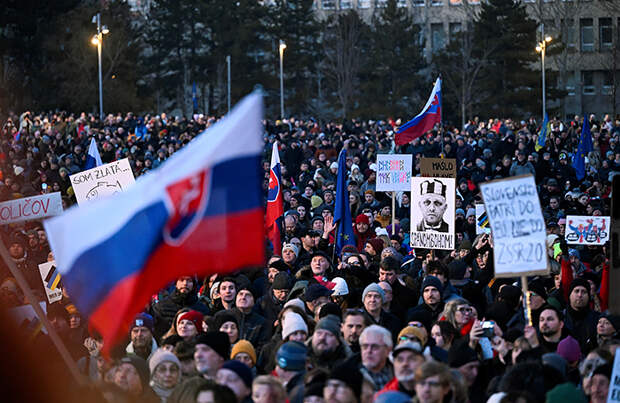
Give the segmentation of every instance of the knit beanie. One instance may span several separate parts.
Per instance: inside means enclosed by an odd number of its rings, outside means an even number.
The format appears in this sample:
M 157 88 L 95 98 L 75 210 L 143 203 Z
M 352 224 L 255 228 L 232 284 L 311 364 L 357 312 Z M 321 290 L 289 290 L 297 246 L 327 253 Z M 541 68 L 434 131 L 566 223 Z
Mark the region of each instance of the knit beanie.
M 306 323 L 300 315 L 294 312 L 290 311 L 285 314 L 283 319 L 282 334 L 282 339 L 285 340 L 287 339 L 289 335 L 297 331 L 304 331 L 308 335 L 308 328 Z
M 235 356 L 240 353 L 246 353 L 251 359 L 254 366 L 257 361 L 256 351 L 251 343 L 247 340 L 242 339 L 235 343 L 233 347 L 230 356 L 230 360 L 235 359 Z
M 202 324 L 203 320 L 203 316 L 200 312 L 192 310 L 181 314 L 177 317 L 175 329 L 182 320 L 188 320 L 194 323 L 198 332 L 202 332 L 203 330 Z
M 478 357 L 475 351 L 469 347 L 469 346 L 465 339 L 464 341 L 458 342 L 451 347 L 448 353 L 448 363 L 450 367 L 454 368 L 458 368 L 462 366 L 471 362 L 478 361 Z
M 283 309 L 284 309 L 290 306 L 295 306 L 301 309 L 301 310 L 305 310 L 305 305 L 303 301 L 301 299 L 297 298 L 293 298 L 285 303 Z
M 333 379 L 341 381 L 351 388 L 358 401 L 360 401 L 363 381 L 363 376 L 354 360 L 347 360 L 342 363 L 334 367 L 330 373 L 328 379 Z
M 356 224 L 361 223 L 369 224 L 369 220 L 368 216 L 362 213 L 363 214 L 359 214 L 355 219 L 355 222 Z
M 430 286 L 432 286 L 436 288 L 439 292 L 441 295 L 443 292 L 443 286 L 441 282 L 437 277 L 428 275 L 424 279 L 421 288 L 421 292 L 423 293 L 426 288 Z
M 281 368 L 288 371 L 303 371 L 305 368 L 307 353 L 307 347 L 302 343 L 294 341 L 288 341 L 280 346 L 276 354 L 276 364 Z
M 340 333 L 340 320 L 337 316 L 333 315 L 328 315 L 321 319 L 317 324 L 315 328 L 315 332 L 320 329 L 326 330 L 332 333 L 334 336 L 339 337 Z
M 222 365 L 221 369 L 226 369 L 231 371 L 238 375 L 242 380 L 247 387 L 251 389 L 253 380 L 253 375 L 252 371 L 248 366 L 241 362 L 236 360 L 229 360 Z
M 362 296 L 362 303 L 365 299 L 366 295 L 370 292 L 374 292 L 378 293 L 381 297 L 383 304 L 385 301 L 385 293 L 383 289 L 376 283 L 370 283 L 364 290 Z
M 570 364 L 581 359 L 581 350 L 579 344 L 576 339 L 571 336 L 567 336 L 566 338 L 560 341 L 557 347 L 557 353 L 561 356 Z
M 237 317 L 234 315 L 232 311 L 228 310 L 224 310 L 217 313 L 214 317 L 214 321 L 215 329 L 219 330 L 224 323 L 229 322 L 234 322 L 237 327 L 239 330 L 239 326 Z
M 546 395 L 546 403 L 587 403 L 586 397 L 584 395 L 582 391 L 577 388 L 573 383 L 567 382 L 559 385 L 550 390 Z
M 398 335 L 398 339 L 400 342 L 400 338 L 404 336 L 415 337 L 421 342 L 423 346 L 425 346 L 428 338 L 427 334 L 420 329 L 420 328 L 413 326 L 406 326 L 406 327 L 402 329 Z
M 225 360 L 229 358 L 230 352 L 230 343 L 228 335 L 226 333 L 219 331 L 211 331 L 204 333 L 200 333 L 195 336 L 195 345 L 202 344 L 209 346 L 212 349 Z
M 288 249 L 294 252 L 294 253 L 297 257 L 299 253 L 299 249 L 295 244 L 289 243 L 287 243 L 283 245 L 282 250 L 283 251 Z
M 273 285 L 272 283 L 272 288 L 275 290 L 290 290 L 291 288 L 290 281 L 290 277 L 287 273 L 282 271 L 277 274 L 274 278 Z
M 604 318 L 608 320 L 612 325 L 614 329 L 616 332 L 620 332 L 620 316 L 608 313 L 604 313 L 598 318 Z
M 566 376 L 567 364 L 566 360 L 563 357 L 556 353 L 547 353 L 542 355 L 542 364 L 551 367 L 555 369 L 564 376 Z
M 142 358 L 136 355 L 129 355 L 124 357 L 120 360 L 119 364 L 127 363 L 133 366 L 137 371 L 141 381 L 143 388 L 149 384 L 150 376 L 149 372 L 149 368 L 146 361 Z
M 171 362 L 177 365 L 178 368 L 181 369 L 181 364 L 179 359 L 172 353 L 168 351 L 164 350 L 160 348 L 156 350 L 150 358 L 148 362 L 151 376 L 152 376 L 156 369 L 158 365 L 164 362 Z
M 546 300 L 548 296 L 545 288 L 541 280 L 536 279 L 536 280 L 531 281 L 528 286 L 528 289 L 536 294 L 545 300 Z
M 577 286 L 584 286 L 587 291 L 589 295 L 590 293 L 590 285 L 588 281 L 582 278 L 575 278 L 571 283 L 569 287 L 569 297 L 572 292 Z
M 143 312 L 136 315 L 131 323 L 130 327 L 129 332 L 131 335 L 131 331 L 136 327 L 140 327 L 142 326 L 147 328 L 153 333 L 154 324 L 153 317 L 150 315 L 146 313 Z

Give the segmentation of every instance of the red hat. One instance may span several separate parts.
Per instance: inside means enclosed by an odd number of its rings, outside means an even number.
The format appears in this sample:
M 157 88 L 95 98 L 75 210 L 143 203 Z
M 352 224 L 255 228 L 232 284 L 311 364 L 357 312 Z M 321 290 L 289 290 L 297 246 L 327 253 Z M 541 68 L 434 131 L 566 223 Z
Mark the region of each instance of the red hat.
M 197 330 L 199 333 L 203 331 L 202 323 L 203 321 L 203 316 L 200 312 L 193 310 L 191 311 L 185 312 L 178 316 L 176 321 L 175 328 L 177 327 L 178 323 L 182 320 L 188 320 L 192 321 L 195 325 Z
M 369 224 L 369 220 L 368 216 L 362 213 L 363 214 L 360 214 L 356 217 L 355 222 L 356 224 L 361 223 Z

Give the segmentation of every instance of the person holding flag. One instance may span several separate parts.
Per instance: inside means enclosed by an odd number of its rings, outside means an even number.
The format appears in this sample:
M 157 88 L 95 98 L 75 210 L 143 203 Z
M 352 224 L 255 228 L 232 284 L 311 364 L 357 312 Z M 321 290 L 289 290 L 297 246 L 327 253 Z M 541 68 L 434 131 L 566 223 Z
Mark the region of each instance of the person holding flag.
M 437 78 L 430 96 L 421 112 L 410 121 L 402 125 L 397 129 L 394 140 L 397 145 L 404 145 L 423 135 L 427 132 L 433 129 L 435 125 L 441 123 L 441 79 Z
M 551 130 L 550 124 L 547 113 L 545 113 L 544 120 L 540 131 L 538 135 L 537 143 L 535 144 L 535 148 L 536 152 L 538 152 L 545 146 L 547 133 L 549 133 Z
M 346 149 L 342 149 L 339 156 L 338 163 L 338 171 L 336 185 L 336 198 L 334 212 L 334 224 L 337 225 L 336 236 L 334 251 L 335 255 L 340 255 L 342 248 L 347 245 L 356 245 L 355 238 L 353 230 L 351 213 L 349 205 L 349 195 L 346 180 L 347 175 L 346 158 Z
M 273 253 L 276 255 L 281 255 L 282 249 L 280 226 L 281 217 L 283 216 L 283 199 L 281 189 L 281 172 L 279 155 L 277 142 L 274 142 L 272 152 L 269 177 L 265 226 L 268 238 L 271 242 L 273 246 Z
M 574 156 L 572 165 L 576 172 L 577 179 L 581 181 L 585 177 L 586 171 L 585 162 L 585 158 L 586 154 L 593 150 L 592 138 L 589 123 L 586 117 L 584 117 L 581 132 L 580 139 L 577 150 L 576 154 Z

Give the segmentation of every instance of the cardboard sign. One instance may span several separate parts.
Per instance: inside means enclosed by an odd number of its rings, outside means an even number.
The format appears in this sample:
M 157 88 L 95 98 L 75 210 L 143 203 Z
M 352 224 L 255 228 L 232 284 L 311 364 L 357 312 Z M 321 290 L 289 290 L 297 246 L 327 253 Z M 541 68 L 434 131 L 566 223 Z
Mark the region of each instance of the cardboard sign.
M 456 169 L 457 167 L 455 159 L 427 158 L 421 158 L 420 163 L 420 169 L 422 177 L 435 177 L 456 178 L 457 174 Z
M 436 249 L 453 250 L 455 245 L 455 178 L 435 178 L 413 177 L 411 185 L 411 228 L 410 243 L 413 248 Z
M 610 216 L 573 216 L 569 215 L 566 219 L 565 239 L 567 244 L 588 245 L 603 245 L 609 240 L 610 234 Z
M 607 398 L 607 402 L 620 402 L 620 348 L 617 348 L 615 353 L 611 378 L 609 384 L 609 386 Z
M 0 203 L 0 225 L 7 224 L 15 222 L 40 219 L 46 217 L 61 215 L 63 211 L 61 195 L 58 191 L 54 193 L 18 199 Z
M 377 159 L 376 191 L 409 191 L 411 188 L 412 156 L 405 154 L 378 154 Z
M 489 221 L 488 216 L 486 212 L 484 204 L 475 204 L 476 220 L 476 233 L 477 235 L 485 233 L 486 234 L 491 234 L 491 229 Z
M 102 165 L 70 176 L 71 183 L 78 203 L 79 205 L 109 196 L 123 191 L 136 182 L 128 160 L 126 158 L 121 160 Z
M 56 267 L 55 261 L 39 264 L 39 269 L 42 280 L 44 285 L 48 300 L 50 304 L 58 301 L 62 299 L 61 277 L 61 273 Z
M 511 277 L 538 274 L 547 274 L 546 231 L 545 222 L 542 214 L 534 177 L 527 175 L 484 183 L 480 185 L 485 206 L 490 222 L 493 236 L 495 272 L 495 277 Z

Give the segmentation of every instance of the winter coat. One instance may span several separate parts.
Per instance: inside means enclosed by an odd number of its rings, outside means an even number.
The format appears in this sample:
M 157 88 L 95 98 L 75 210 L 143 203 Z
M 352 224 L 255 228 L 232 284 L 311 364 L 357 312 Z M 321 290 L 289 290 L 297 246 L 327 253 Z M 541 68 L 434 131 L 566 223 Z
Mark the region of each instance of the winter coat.
M 175 316 L 178 311 L 184 308 L 188 308 L 200 312 L 204 315 L 210 314 L 209 310 L 206 305 L 205 305 L 199 301 L 196 292 L 193 291 L 186 294 L 180 293 L 176 287 L 171 294 L 152 306 L 152 315 L 154 319 L 154 335 L 156 339 L 160 340 L 163 335 L 168 331 L 171 326 Z

